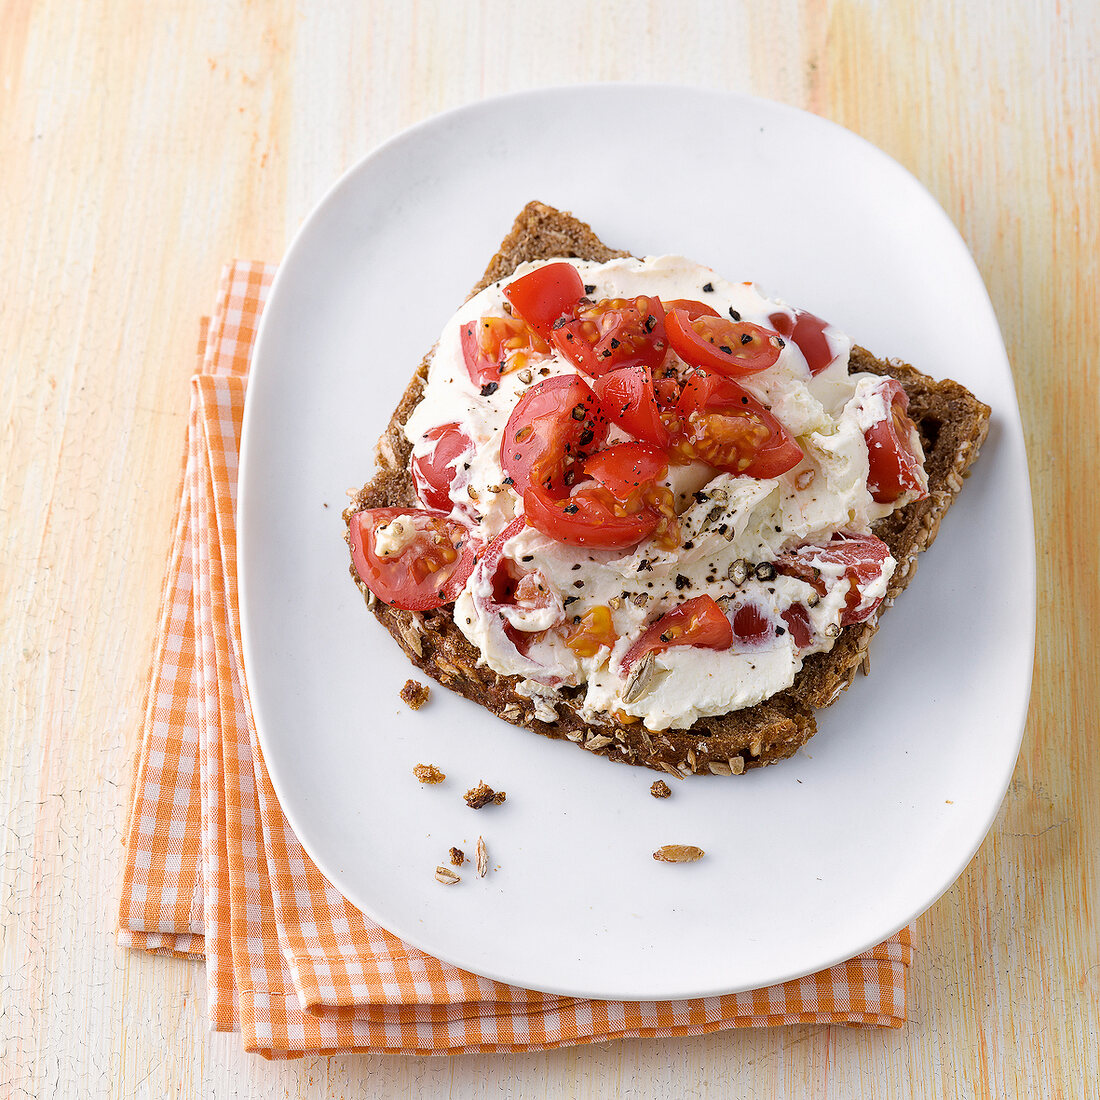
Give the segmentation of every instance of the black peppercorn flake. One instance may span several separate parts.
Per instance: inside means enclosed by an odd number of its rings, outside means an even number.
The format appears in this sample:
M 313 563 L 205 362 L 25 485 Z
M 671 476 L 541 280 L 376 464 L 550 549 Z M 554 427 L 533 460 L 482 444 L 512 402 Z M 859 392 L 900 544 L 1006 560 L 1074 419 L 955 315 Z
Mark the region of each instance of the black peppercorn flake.
M 710 293 L 714 292 L 714 288 L 711 282 L 707 282 L 707 283 L 703 285 L 702 290 L 705 292 Z
M 739 312 L 737 311 L 731 306 L 729 309 L 729 314 L 732 319 L 736 322 L 740 322 L 742 318 Z

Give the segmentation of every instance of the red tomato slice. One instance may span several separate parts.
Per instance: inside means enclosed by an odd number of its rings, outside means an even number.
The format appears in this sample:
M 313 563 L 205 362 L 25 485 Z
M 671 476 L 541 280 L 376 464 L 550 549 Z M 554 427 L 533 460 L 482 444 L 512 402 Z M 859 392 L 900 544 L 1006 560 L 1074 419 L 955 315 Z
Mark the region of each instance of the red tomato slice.
M 840 621 L 842 627 L 866 621 L 882 601 L 880 597 L 866 603 L 862 590 L 882 575 L 885 561 L 890 557 L 889 547 L 875 536 L 838 534 L 826 545 L 809 544 L 781 554 L 774 564 L 777 572 L 806 581 L 822 596 L 827 593 L 830 581 L 844 583 L 848 586 L 844 609 Z
M 450 491 L 452 483 L 456 475 L 456 463 L 465 455 L 472 451 L 472 444 L 469 438 L 459 427 L 457 423 L 451 423 L 433 429 L 426 433 L 425 439 L 433 443 L 432 450 L 412 458 L 411 467 L 418 497 L 427 509 L 450 513 L 454 506 Z
M 555 322 L 565 314 L 571 314 L 573 308 L 585 293 L 583 281 L 574 265 L 564 262 L 557 262 L 540 267 L 505 287 L 504 292 L 515 310 L 540 336 L 548 341 Z
M 803 458 L 802 449 L 784 426 L 756 400 L 732 380 L 711 374 L 696 372 L 685 383 L 676 414 L 678 425 L 670 450 L 673 460 L 682 464 L 701 461 L 738 475 L 765 478 L 777 477 L 796 466 Z
M 666 315 L 674 310 L 680 310 L 687 313 L 692 320 L 705 316 L 717 318 L 722 316 L 709 305 L 697 300 L 678 300 L 662 301 Z
M 914 443 L 917 428 L 907 414 L 909 398 L 901 384 L 893 379 L 883 379 L 883 400 L 888 403 L 888 415 L 865 431 L 869 462 L 868 488 L 877 503 L 893 503 L 907 491 L 914 490 L 918 492 L 918 500 L 928 496 L 926 482 Z
M 811 374 L 815 375 L 830 365 L 834 357 L 824 332 L 830 324 L 811 313 L 798 309 L 794 309 L 790 312 L 777 312 L 769 315 L 769 321 L 777 332 L 782 336 L 793 341 L 803 353 Z
M 667 446 L 670 438 L 668 430 L 662 419 L 650 367 L 643 364 L 635 364 L 601 375 L 593 380 L 593 387 L 607 416 L 636 437 L 662 447 Z
M 379 600 L 405 610 L 425 610 L 442 606 L 456 598 L 472 571 L 476 555 L 469 531 L 442 513 L 400 508 L 365 509 L 351 517 L 350 542 L 354 565 L 359 576 Z M 379 554 L 379 538 L 382 531 L 395 536 L 395 551 Z
M 733 643 L 733 632 L 728 618 L 713 598 L 703 594 L 681 604 L 652 623 L 624 655 L 622 669 L 624 673 L 636 662 L 649 652 L 660 653 L 674 646 L 690 645 L 717 650 L 728 650 Z
M 523 496 L 526 519 L 533 527 L 554 540 L 566 544 L 601 549 L 625 549 L 635 546 L 656 531 L 661 518 L 656 511 L 647 508 L 629 515 L 610 492 L 592 481 L 584 483 L 567 498 L 561 499 L 538 487 L 530 487 Z
M 586 373 L 594 377 L 631 365 L 658 366 L 664 359 L 667 346 L 664 310 L 657 297 L 638 297 L 633 299 L 603 299 L 595 303 L 581 303 L 576 306 L 574 318 L 557 322 L 550 341 L 565 357 Z
M 794 603 L 780 614 L 790 633 L 795 646 L 797 650 L 803 650 L 810 647 L 813 637 L 813 631 L 807 607 L 800 603 Z
M 483 389 L 498 383 L 503 375 L 522 369 L 530 363 L 547 357 L 550 349 L 545 340 L 521 318 L 488 315 L 462 325 L 461 342 L 465 364 L 472 382 Z
M 758 372 L 772 366 L 778 359 L 783 343 L 779 334 L 746 322 L 737 322 L 717 316 L 701 315 L 693 318 L 688 310 L 679 309 L 670 311 L 665 322 L 668 341 L 676 353 L 687 363 L 728 376 L 742 376 Z
M 579 475 L 579 463 L 603 446 L 610 427 L 595 394 L 585 381 L 574 375 L 550 377 L 530 388 L 518 402 L 508 421 L 500 448 L 501 465 L 520 496 L 530 487 L 536 485 L 553 496 L 564 496 Z
M 668 470 L 668 460 L 665 454 L 654 446 L 640 442 L 626 442 L 611 447 L 587 459 L 584 465 L 584 473 L 598 481 L 612 493 L 618 501 L 627 502 L 665 476 Z

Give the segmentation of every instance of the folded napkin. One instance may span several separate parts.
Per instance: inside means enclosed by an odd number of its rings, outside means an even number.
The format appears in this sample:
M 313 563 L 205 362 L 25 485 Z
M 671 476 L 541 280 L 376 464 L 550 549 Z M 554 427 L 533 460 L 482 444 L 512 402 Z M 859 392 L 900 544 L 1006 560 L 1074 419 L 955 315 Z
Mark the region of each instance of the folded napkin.
M 210 1025 L 217 1030 L 241 1030 L 246 1049 L 271 1057 L 364 1050 L 422 1054 L 532 1050 L 625 1037 L 699 1034 L 725 1028 L 802 1022 L 903 1025 L 910 946 L 908 929 L 867 953 L 824 972 L 763 990 L 676 1002 L 604 1002 L 550 995 L 500 984 L 448 965 L 403 943 L 357 911 L 327 882 L 306 855 L 282 813 L 263 761 L 246 690 L 237 603 L 235 512 L 238 453 L 251 347 L 274 271 L 271 265 L 238 261 L 223 271 L 216 310 L 202 332 L 199 372 L 192 379 L 188 440 L 179 513 L 167 572 L 127 834 L 118 941 L 128 947 L 206 959 Z

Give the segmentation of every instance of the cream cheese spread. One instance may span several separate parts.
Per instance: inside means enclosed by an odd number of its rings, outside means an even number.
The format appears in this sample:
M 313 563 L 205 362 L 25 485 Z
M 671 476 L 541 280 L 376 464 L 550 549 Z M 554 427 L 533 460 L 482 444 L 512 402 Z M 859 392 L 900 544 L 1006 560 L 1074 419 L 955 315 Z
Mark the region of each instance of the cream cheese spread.
M 877 503 L 868 488 L 867 430 L 890 415 L 890 401 L 877 374 L 848 374 L 850 340 L 830 325 L 823 332 L 833 359 L 813 377 L 796 342 L 787 340 L 771 368 L 735 379 L 795 436 L 805 455 L 796 467 L 776 478 L 759 479 L 722 472 L 701 463 L 670 467 L 666 481 L 673 494 L 680 527 L 680 545 L 671 551 L 647 540 L 631 550 L 598 550 L 560 543 L 528 525 L 504 544 L 503 555 L 521 572 L 537 569 L 546 592 L 540 606 L 494 606 L 490 567 L 476 566 L 454 604 L 454 622 L 494 672 L 521 677 L 520 691 L 537 700 L 545 715 L 552 712 L 565 686 L 584 720 L 597 723 L 609 713 L 641 720 L 651 731 L 690 727 L 697 719 L 751 706 L 792 685 L 806 655 L 831 648 L 853 599 L 847 584 L 837 583 L 845 568 L 825 557 L 812 563 L 814 581 L 778 572 L 768 564 L 797 547 L 827 544 L 834 534 L 868 535 L 874 522 L 921 494 L 911 490 L 892 504 Z M 504 286 L 540 265 L 524 264 L 514 275 L 471 297 L 446 325 L 430 362 L 424 394 L 405 426 L 415 459 L 431 452 L 430 431 L 456 423 L 473 445 L 454 462 L 452 518 L 475 531 L 485 545 L 523 514 L 523 501 L 506 481 L 500 460 L 500 441 L 516 401 L 535 383 L 553 375 L 580 373 L 556 352 L 533 358 L 526 369 L 504 374 L 489 394 L 475 384 L 465 366 L 461 327 L 478 318 L 508 315 Z M 770 314 L 790 308 L 747 283 L 733 283 L 679 256 L 594 262 L 574 261 L 591 299 L 645 296 L 704 301 L 720 313 L 771 329 Z M 700 594 L 712 597 L 732 617 L 746 604 L 762 611 L 769 625 L 765 634 L 722 651 L 683 645 L 670 647 L 646 662 L 644 684 L 628 674 L 623 662 L 632 645 L 663 613 Z M 580 657 L 554 624 L 579 620 L 595 608 L 609 609 L 617 642 Z M 859 589 L 860 608 L 874 608 L 884 595 L 896 563 L 889 557 L 873 581 Z M 797 603 L 808 621 L 813 643 L 799 648 L 782 615 Z M 608 443 L 633 438 L 616 424 Z M 522 652 L 512 641 L 518 630 L 527 640 Z M 401 532 L 391 531 L 386 539 L 399 544 Z M 911 444 L 923 463 L 915 432 Z

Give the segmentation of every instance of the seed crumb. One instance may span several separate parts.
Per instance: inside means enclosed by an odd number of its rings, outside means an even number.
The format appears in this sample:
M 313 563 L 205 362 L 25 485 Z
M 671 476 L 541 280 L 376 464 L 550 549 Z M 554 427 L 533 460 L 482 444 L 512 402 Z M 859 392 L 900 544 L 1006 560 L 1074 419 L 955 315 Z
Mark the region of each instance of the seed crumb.
M 410 678 L 400 690 L 400 697 L 412 710 L 419 710 L 430 697 L 430 687 Z
M 662 780 L 657 780 L 651 785 L 650 792 L 655 799 L 668 799 L 671 795 L 671 788 Z
M 472 788 L 465 793 L 464 798 L 469 808 L 479 809 L 490 804 L 502 804 L 506 798 L 506 791 L 495 791 L 483 781 L 476 787 Z
M 420 783 L 425 784 L 437 784 L 443 782 L 446 778 L 445 774 L 441 771 L 433 764 L 419 764 L 414 767 L 413 772 Z
M 461 866 L 465 861 L 465 856 L 463 850 L 452 846 L 449 850 L 449 855 L 450 861 L 453 866 Z
M 652 854 L 655 861 L 675 863 L 699 861 L 705 854 L 701 848 L 691 845 L 672 844 L 663 846 Z

